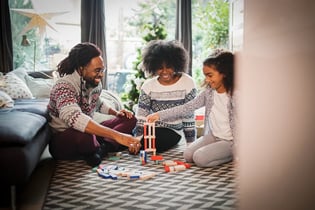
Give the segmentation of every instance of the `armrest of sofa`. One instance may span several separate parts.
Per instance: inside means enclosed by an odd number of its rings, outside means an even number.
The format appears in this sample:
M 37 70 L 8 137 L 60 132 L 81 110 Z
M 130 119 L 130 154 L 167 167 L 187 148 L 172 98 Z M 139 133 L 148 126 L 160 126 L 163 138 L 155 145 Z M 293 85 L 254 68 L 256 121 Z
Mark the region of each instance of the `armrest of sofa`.
M 0 147 L 12 146 L 25 145 L 34 139 L 39 130 L 42 129 L 47 121 L 43 116 L 27 112 L 11 111 L 9 112 L 0 113 Z
M 49 98 L 39 98 L 35 99 L 18 99 L 14 100 L 14 105 L 13 109 L 14 111 L 29 112 L 43 116 L 48 120 L 50 119 L 50 117 L 48 113 L 48 109 L 47 106 L 49 102 Z
M 52 79 L 54 78 L 54 74 L 55 70 L 49 70 L 47 71 L 36 71 L 28 72 L 28 75 L 34 78 Z

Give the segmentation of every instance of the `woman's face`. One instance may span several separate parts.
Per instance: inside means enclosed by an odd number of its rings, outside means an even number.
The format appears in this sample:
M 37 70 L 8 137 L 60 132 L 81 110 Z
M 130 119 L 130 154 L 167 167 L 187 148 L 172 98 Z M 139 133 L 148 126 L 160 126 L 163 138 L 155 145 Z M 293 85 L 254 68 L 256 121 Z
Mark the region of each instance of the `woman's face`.
M 206 83 L 210 85 L 212 87 L 210 88 L 216 89 L 218 93 L 222 93 L 226 92 L 226 88 L 224 86 L 223 82 L 224 74 L 222 74 L 218 71 L 212 66 L 211 67 L 204 65 L 203 68 L 203 75 L 204 73 Z
M 161 68 L 156 71 L 157 76 L 158 74 L 158 79 L 161 84 L 163 85 L 167 85 L 174 84 L 177 80 L 177 78 L 173 76 L 175 76 L 175 74 L 174 69 L 163 64 Z

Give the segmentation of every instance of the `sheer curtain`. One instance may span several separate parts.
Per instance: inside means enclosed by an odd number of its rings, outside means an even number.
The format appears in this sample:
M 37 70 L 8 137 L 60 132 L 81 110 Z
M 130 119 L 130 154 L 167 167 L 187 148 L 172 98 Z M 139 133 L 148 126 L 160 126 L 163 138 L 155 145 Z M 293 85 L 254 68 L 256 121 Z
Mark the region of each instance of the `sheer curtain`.
M 191 12 L 191 0 L 177 0 L 176 21 L 176 31 L 175 35 L 176 39 L 183 43 L 184 47 L 188 51 L 189 55 L 189 63 L 188 70 L 187 74 L 192 75 L 192 33 Z
M 104 61 L 106 67 L 107 65 L 106 47 L 105 24 L 105 15 L 104 0 L 81 0 L 81 41 L 84 42 L 90 42 L 96 44 L 103 52 L 103 57 Z M 107 76 L 105 75 L 103 79 L 103 84 L 106 89 L 105 84 L 107 84 L 106 80 Z
M 1 0 L 0 3 L 0 19 L 1 17 L 0 26 L 1 29 L 0 34 L 0 72 L 4 72 L 5 73 L 11 71 L 13 68 L 13 51 L 11 29 L 11 24 L 9 6 L 8 0 Z

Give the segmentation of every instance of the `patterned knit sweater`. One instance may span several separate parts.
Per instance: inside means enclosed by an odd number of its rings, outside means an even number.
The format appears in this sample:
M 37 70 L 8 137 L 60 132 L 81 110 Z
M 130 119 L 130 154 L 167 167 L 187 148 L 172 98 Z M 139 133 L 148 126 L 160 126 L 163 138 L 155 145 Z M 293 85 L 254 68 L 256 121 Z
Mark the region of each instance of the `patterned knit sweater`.
M 174 84 L 167 86 L 159 84 L 158 77 L 151 78 L 145 81 L 141 88 L 136 116 L 138 120 L 136 127 L 134 130 L 135 135 L 139 136 L 143 134 L 143 124 L 146 120 L 146 116 L 151 113 L 163 110 L 181 105 L 191 100 L 196 97 L 197 92 L 195 84 L 192 78 L 187 74 L 183 73 L 180 79 Z M 164 127 L 172 129 L 179 133 L 183 130 L 187 142 L 191 142 L 195 140 L 196 136 L 196 129 L 194 115 L 194 110 L 187 112 L 179 118 L 173 120 L 169 120 L 157 121 L 156 124 L 157 127 Z
M 80 76 L 75 70 L 74 73 L 65 76 L 59 79 L 53 87 L 50 94 L 50 100 L 48 106 L 49 113 L 51 117 L 50 126 L 55 130 L 53 131 L 61 132 L 70 127 L 78 130 L 84 132 L 86 127 L 88 123 L 92 118 L 95 111 L 107 114 L 109 110 L 109 108 L 99 96 L 100 96 L 102 88 L 101 82 L 97 87 L 88 89 L 85 88 L 85 83 L 82 84 L 82 92 L 81 89 L 81 83 Z

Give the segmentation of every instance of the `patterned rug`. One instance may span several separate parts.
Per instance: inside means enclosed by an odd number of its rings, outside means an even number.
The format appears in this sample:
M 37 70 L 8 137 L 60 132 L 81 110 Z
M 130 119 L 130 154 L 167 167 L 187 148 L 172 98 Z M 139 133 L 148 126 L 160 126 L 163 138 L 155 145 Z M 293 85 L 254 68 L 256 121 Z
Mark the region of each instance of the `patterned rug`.
M 44 210 L 53 209 L 150 209 L 236 209 L 237 203 L 236 197 L 235 166 L 231 163 L 226 164 L 213 168 L 199 168 L 193 165 L 188 169 L 177 172 L 165 172 L 164 167 L 161 163 L 157 164 L 149 161 L 146 165 L 141 165 L 139 156 L 129 155 L 126 150 L 119 158 L 104 159 L 102 164 L 106 165 L 113 165 L 136 171 L 151 172 L 156 173 L 154 177 L 144 180 L 139 179 L 135 180 L 130 180 L 126 177 L 120 177 L 119 175 L 117 180 L 109 179 L 105 179 L 99 176 L 97 172 L 86 165 L 84 161 L 58 161 L 56 169 L 51 182 L 43 208 Z M 178 160 L 183 161 L 182 156 L 183 146 L 179 146 L 159 155 L 163 155 L 164 160 Z

